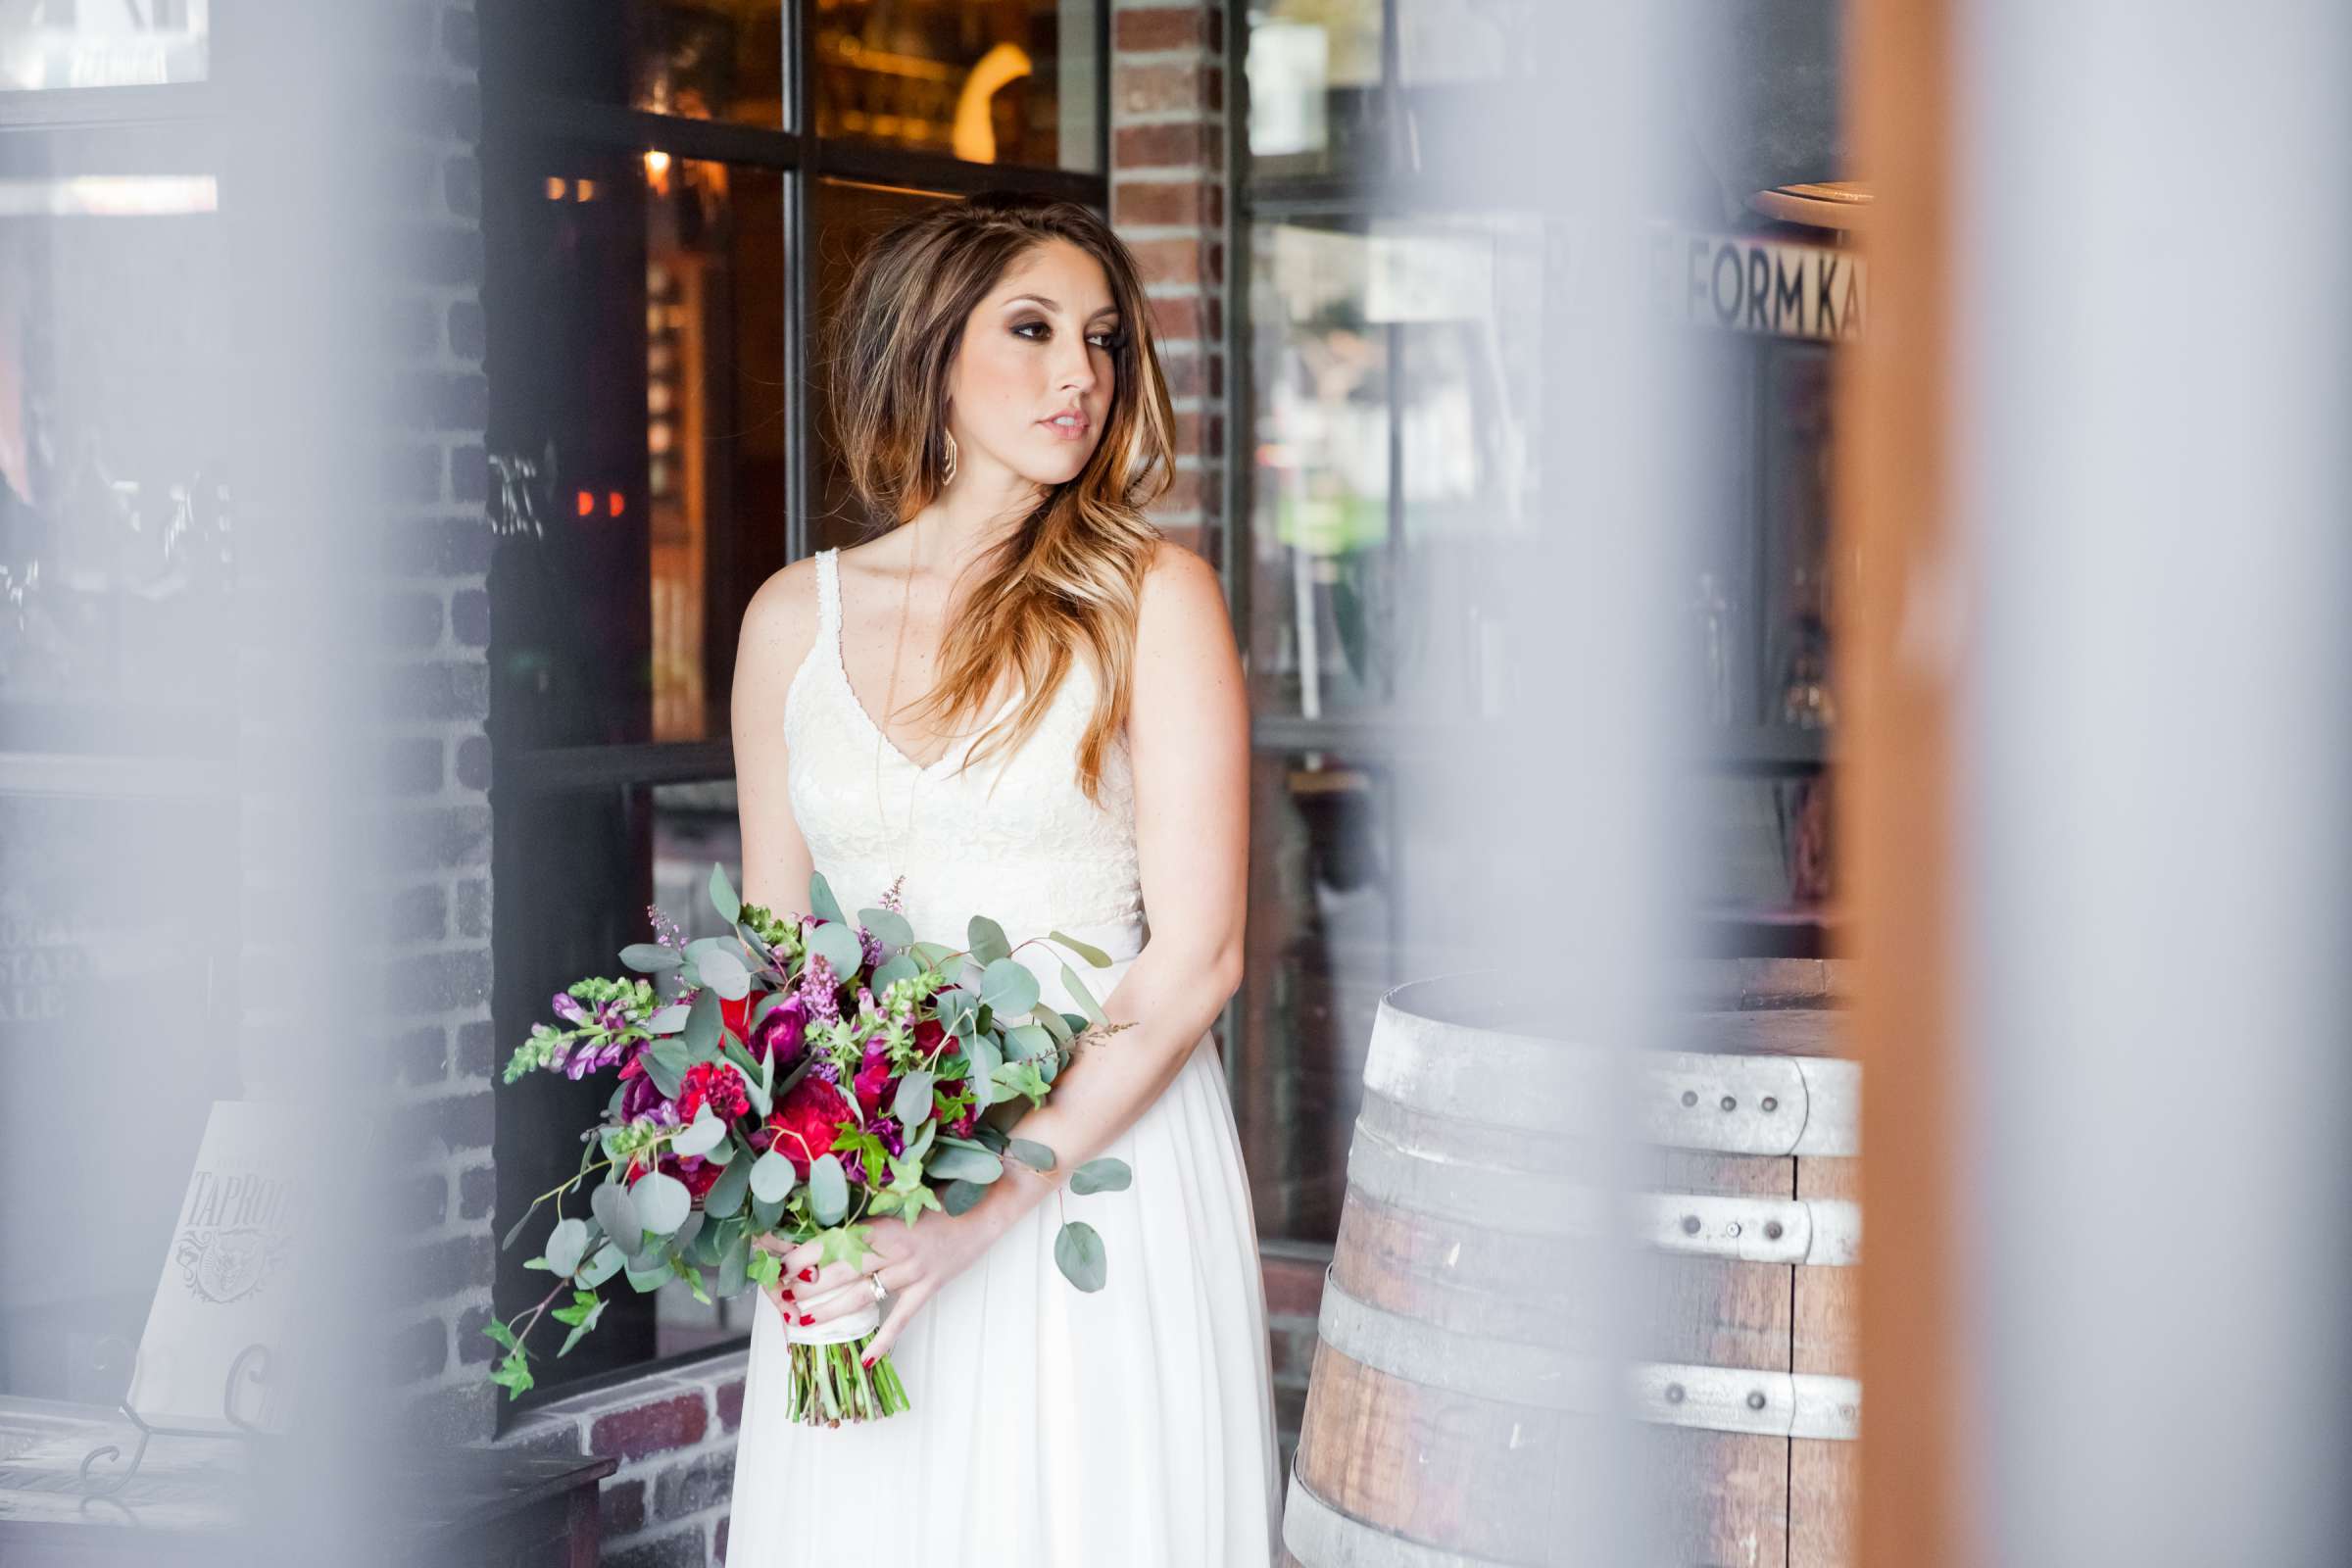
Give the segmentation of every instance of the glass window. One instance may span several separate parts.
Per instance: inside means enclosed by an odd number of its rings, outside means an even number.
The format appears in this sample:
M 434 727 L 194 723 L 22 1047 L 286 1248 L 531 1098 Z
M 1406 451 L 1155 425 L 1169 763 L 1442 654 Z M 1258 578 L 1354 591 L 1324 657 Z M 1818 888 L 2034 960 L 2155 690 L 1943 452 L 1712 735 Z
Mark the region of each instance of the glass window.
M 1495 621 L 1457 613 L 1482 582 L 1495 582 L 1512 541 L 1529 527 L 1541 339 L 1540 238 L 1531 225 L 1505 220 L 1259 222 L 1252 231 L 1251 312 L 1257 438 L 1253 481 L 1251 670 L 1259 711 L 1313 719 L 1399 710 L 1497 711 Z
M 1250 7 L 1246 68 L 1249 88 L 1248 136 L 1253 179 L 1264 180 L 1372 169 L 1381 163 L 1383 14 L 1382 0 L 1276 0 Z
M 551 94 L 694 119 L 729 121 L 782 130 L 786 126 L 784 7 L 780 0 L 700 0 L 692 5 L 657 3 L 652 0 L 485 0 L 480 11 L 486 52 L 514 84 Z
M 533 747 L 723 738 L 740 611 L 760 582 L 784 564 L 787 421 L 782 176 L 767 171 L 642 153 L 564 147 L 514 160 L 504 174 L 500 265 L 486 302 L 496 372 L 489 437 L 493 522 L 502 535 L 500 572 L 506 573 L 493 664 L 500 742 Z
M 973 162 L 1091 171 L 1102 168 L 1096 0 L 1003 0 L 981 5 L 962 0 L 819 0 L 814 12 L 814 130 L 818 135 L 868 141 Z
M 193 172 L 0 176 L 0 747 L 36 751 L 185 750 L 223 754 L 234 726 L 220 722 L 232 677 L 229 609 L 234 563 L 220 373 L 228 361 L 225 270 L 214 177 Z
M 210 0 L 148 0 L 144 6 L 125 0 L 15 0 L 0 15 L 0 90 L 119 87 L 200 81 L 210 74 Z
M 1360 1097 L 1364 1054 L 1379 998 L 1394 982 L 1396 878 L 1394 796 L 1386 773 L 1331 755 L 1260 753 L 1252 761 L 1250 912 L 1238 1034 L 1226 1041 L 1228 1073 L 1261 1237 L 1328 1242 L 1335 1237 L 1345 1188 L 1347 1149 Z

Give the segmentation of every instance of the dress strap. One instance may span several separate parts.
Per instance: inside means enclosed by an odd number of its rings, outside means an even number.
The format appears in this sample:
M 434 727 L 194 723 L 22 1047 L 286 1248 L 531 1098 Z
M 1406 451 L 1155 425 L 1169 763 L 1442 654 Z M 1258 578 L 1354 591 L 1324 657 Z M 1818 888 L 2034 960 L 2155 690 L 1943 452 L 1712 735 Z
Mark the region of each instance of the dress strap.
M 837 563 L 838 548 L 830 548 L 817 553 L 814 558 L 817 590 L 818 615 L 817 639 L 820 645 L 829 639 L 838 647 L 841 622 L 841 606 Z

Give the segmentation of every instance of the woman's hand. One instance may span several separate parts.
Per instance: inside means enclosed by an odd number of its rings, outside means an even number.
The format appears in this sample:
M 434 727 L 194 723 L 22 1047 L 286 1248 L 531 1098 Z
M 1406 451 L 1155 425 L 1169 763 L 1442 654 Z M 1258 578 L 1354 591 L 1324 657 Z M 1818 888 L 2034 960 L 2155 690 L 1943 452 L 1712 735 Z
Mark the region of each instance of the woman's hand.
M 780 1255 L 784 1273 L 777 1286 L 761 1288 L 789 1324 L 812 1327 L 858 1311 L 875 1298 L 868 1278 L 877 1276 L 895 1298 L 890 1312 L 860 1358 L 868 1366 L 891 1348 L 907 1319 L 958 1273 L 973 1262 L 1004 1231 L 1003 1206 L 982 1202 L 958 1216 L 927 1209 L 911 1227 L 896 1216 L 860 1223 L 868 1233 L 868 1252 L 858 1265 L 842 1260 L 819 1266 L 820 1242 L 795 1244 L 773 1236 L 758 1238 L 754 1244 Z

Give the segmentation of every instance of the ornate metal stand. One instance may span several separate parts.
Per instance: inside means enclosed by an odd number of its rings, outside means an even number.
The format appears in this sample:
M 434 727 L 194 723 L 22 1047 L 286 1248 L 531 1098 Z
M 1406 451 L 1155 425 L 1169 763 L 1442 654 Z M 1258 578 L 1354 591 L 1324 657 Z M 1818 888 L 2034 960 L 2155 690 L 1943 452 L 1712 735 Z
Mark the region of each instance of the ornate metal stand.
M 234 1430 L 226 1431 L 152 1424 L 130 1405 L 126 1396 L 118 1401 L 118 1408 L 138 1430 L 138 1443 L 121 1472 L 98 1482 L 92 1479 L 93 1466 L 102 1460 L 119 1457 L 120 1445 L 110 1444 L 93 1448 L 82 1459 L 78 1472 L 88 1498 L 110 1496 L 126 1487 L 138 1471 L 153 1436 L 172 1436 L 238 1439 L 268 1435 L 238 1414 L 237 1399 L 241 1385 L 265 1383 L 270 1359 L 269 1348 L 258 1341 L 242 1349 L 231 1363 L 223 1387 L 223 1416 Z M 135 1351 L 132 1386 L 136 1385 Z

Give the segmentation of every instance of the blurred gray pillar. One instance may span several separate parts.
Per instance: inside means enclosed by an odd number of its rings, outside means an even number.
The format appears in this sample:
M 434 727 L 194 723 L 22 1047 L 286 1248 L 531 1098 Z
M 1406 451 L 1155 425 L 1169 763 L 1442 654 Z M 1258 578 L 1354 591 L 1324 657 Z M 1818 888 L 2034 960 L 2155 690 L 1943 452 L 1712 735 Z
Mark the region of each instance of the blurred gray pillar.
M 2347 882 L 2352 879 L 2352 512 L 2346 244 L 2352 178 L 2352 14 L 2332 0 L 2128 7 L 1992 1 L 1959 12 L 1955 276 L 1957 514 L 1978 570 L 1914 608 L 1917 646 L 1965 659 L 1962 1038 L 1975 1080 L 1956 1175 L 1972 1219 L 1972 1345 L 1986 1401 L 1976 1437 L 1996 1559 L 2040 1564 L 2338 1563 L 2348 1553 L 2342 1473 L 2352 1435 L 2345 1358 L 2352 1282 L 2343 1241 L 2352 1212 L 2352 1029 L 2347 1028 Z

